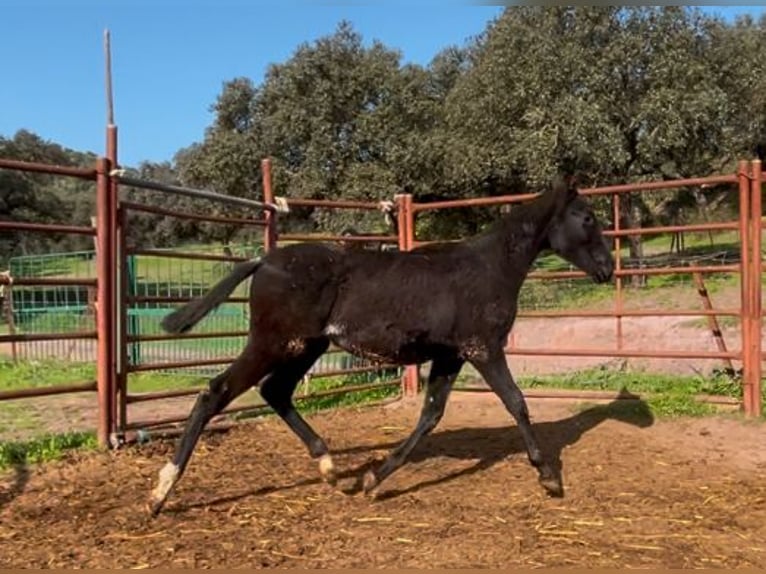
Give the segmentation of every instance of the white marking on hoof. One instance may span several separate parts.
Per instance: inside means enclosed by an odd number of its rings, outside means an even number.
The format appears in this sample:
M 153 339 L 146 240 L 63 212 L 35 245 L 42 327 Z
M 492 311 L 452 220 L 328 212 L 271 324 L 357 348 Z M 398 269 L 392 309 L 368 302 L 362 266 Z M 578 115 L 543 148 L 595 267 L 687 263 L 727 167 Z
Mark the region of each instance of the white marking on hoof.
M 179 467 L 175 464 L 169 461 L 160 471 L 158 484 L 152 492 L 152 498 L 155 504 L 163 502 L 176 481 L 179 473 Z
M 332 458 L 329 454 L 325 454 L 320 457 L 319 462 L 319 470 L 321 475 L 325 481 L 331 484 L 334 484 L 336 480 L 336 476 L 334 464 Z
M 374 490 L 378 485 L 378 481 L 376 476 L 372 470 L 368 470 L 365 474 L 363 478 L 363 492 L 368 495 L 374 495 Z

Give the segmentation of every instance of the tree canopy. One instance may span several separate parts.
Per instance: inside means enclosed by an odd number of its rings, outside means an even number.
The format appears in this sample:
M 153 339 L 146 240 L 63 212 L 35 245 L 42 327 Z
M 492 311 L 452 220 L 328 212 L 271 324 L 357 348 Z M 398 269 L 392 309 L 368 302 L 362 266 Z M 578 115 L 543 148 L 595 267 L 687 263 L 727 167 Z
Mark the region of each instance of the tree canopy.
M 602 184 L 705 175 L 733 169 L 735 161 L 763 155 L 766 145 L 766 22 L 743 17 L 730 24 L 691 7 L 554 7 L 510 6 L 478 36 L 461 45 L 446 46 L 427 66 L 404 63 L 401 52 L 375 40 L 368 42 L 345 20 L 330 35 L 299 45 L 287 60 L 270 65 L 260 84 L 247 77 L 227 78 L 211 108 L 214 117 L 200 141 L 179 150 L 171 164 L 144 163 L 135 170 L 143 176 L 208 188 L 236 196 L 261 197 L 261 159 L 273 158 L 276 193 L 287 197 L 386 200 L 403 191 L 423 200 L 515 193 L 538 189 L 559 169 L 575 169 L 585 183 Z M 64 208 L 65 194 L 43 178 L 10 175 L 0 173 L 0 217 L 44 219 L 69 209 L 83 212 L 72 217 L 81 219 L 92 206 L 86 202 Z M 628 226 L 667 216 L 671 204 L 696 214 L 711 202 L 715 190 L 695 190 L 666 195 L 627 198 L 621 214 Z M 298 210 L 286 220 L 291 228 L 338 231 L 352 223 L 358 230 L 381 231 L 385 224 L 379 213 L 331 216 L 324 210 Z M 21 131 L 12 140 L 0 139 L 0 156 L 74 163 L 87 160 Z M 189 239 L 231 241 L 237 230 L 165 222 L 145 226 L 141 233 L 158 244 Z M 488 219 L 486 209 L 422 219 L 434 236 L 443 237 L 477 229 Z

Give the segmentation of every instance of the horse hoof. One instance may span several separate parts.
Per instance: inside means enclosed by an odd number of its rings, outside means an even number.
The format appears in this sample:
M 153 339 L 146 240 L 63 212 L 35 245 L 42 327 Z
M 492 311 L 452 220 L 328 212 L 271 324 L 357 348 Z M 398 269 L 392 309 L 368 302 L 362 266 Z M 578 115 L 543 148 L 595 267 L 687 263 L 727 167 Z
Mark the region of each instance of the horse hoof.
M 539 482 L 550 496 L 558 498 L 563 497 L 563 487 L 562 483 L 560 479 L 556 477 L 540 477 Z
M 151 518 L 156 518 L 161 511 L 164 505 L 164 501 L 159 501 L 152 499 L 146 506 L 148 512 Z
M 369 470 L 364 475 L 362 488 L 365 495 L 370 495 L 374 497 L 374 489 L 378 486 L 378 481 L 373 471 Z
M 337 475 L 332 458 L 329 454 L 323 454 L 319 460 L 319 468 L 320 474 L 325 482 L 332 486 L 337 485 Z

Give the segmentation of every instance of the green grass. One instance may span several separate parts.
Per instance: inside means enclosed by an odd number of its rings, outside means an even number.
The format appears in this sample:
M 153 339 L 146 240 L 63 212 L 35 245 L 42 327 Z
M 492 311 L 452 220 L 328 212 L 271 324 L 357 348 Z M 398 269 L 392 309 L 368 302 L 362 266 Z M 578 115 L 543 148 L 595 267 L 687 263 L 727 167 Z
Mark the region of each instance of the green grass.
M 28 440 L 10 441 L 0 441 L 0 469 L 49 462 L 60 458 L 70 451 L 88 449 L 93 449 L 97 447 L 97 440 L 95 434 L 91 432 L 67 432 L 69 433 L 48 434 Z
M 96 368 L 94 364 L 88 363 L 74 363 L 52 359 L 40 361 L 26 361 L 15 363 L 9 360 L 0 359 L 0 391 L 27 388 L 49 387 L 93 381 L 96 379 Z M 128 382 L 130 392 L 147 392 L 163 390 L 189 388 L 203 385 L 209 377 L 192 374 L 169 374 L 151 371 L 130 374 Z
M 716 373 L 711 377 L 668 375 L 640 372 L 630 372 L 621 370 L 598 367 L 564 375 L 528 376 L 519 379 L 518 383 L 522 390 L 537 389 L 549 389 L 624 392 L 641 395 L 654 416 L 668 418 L 683 416 L 705 416 L 719 413 L 717 406 L 696 400 L 696 395 L 712 395 L 739 399 L 741 395 L 740 382 L 724 373 Z M 477 375 L 467 370 L 458 380 L 458 386 L 466 386 L 477 381 Z M 766 402 L 766 386 L 763 393 Z
M 550 388 L 554 386 L 563 389 L 611 390 L 618 391 L 624 389 L 630 391 L 644 393 L 674 393 L 686 395 L 703 394 L 712 394 L 730 397 L 738 396 L 740 383 L 724 374 L 716 374 L 711 377 L 655 374 L 638 371 L 634 372 L 605 368 L 593 368 L 564 375 L 538 376 L 527 376 L 519 383 L 525 388 Z
M 85 382 L 95 380 L 95 365 L 72 363 L 55 360 L 35 361 L 14 363 L 10 360 L 0 359 L 0 390 L 11 390 L 23 388 L 35 388 Z
M 603 368 L 594 368 L 565 375 L 526 377 L 518 383 L 523 389 L 549 388 L 579 390 L 606 390 L 618 392 L 623 391 L 648 396 L 645 401 L 655 416 L 670 418 L 680 416 L 705 416 L 719 412 L 716 406 L 696 400 L 695 395 L 711 395 L 735 398 L 740 398 L 741 392 L 740 382 L 722 372 L 709 377 L 669 375 L 639 372 L 628 372 Z
M 22 403 L 17 401 L 8 401 L 6 402 L 0 402 L 0 433 L 11 433 L 32 434 L 38 431 L 42 423 L 41 419 L 42 415 L 38 409 L 30 409 L 28 405 Z
M 0 441 L 0 468 L 50 461 L 59 458 L 71 449 L 96 447 L 96 439 L 92 432 L 68 432 L 59 434 L 46 433 L 23 440 Z M 52 386 L 81 381 L 92 380 L 95 375 L 95 368 L 91 365 L 80 365 L 51 360 L 39 362 L 14 364 L 9 361 L 0 361 L 0 390 Z M 302 413 L 315 413 L 326 409 L 356 406 L 395 396 L 400 392 L 397 385 L 335 395 L 301 400 L 299 407 Z M 26 431 L 32 434 L 44 427 L 44 412 L 32 405 L 14 401 L 0 402 L 0 433 Z M 137 373 L 131 377 L 129 384 L 131 392 L 146 392 L 162 390 L 198 387 L 206 383 L 208 377 L 171 375 L 156 373 Z M 311 391 L 316 392 L 371 383 L 377 380 L 377 373 L 358 373 L 353 375 L 316 378 L 311 379 Z M 252 417 L 252 413 L 245 412 L 235 415 L 236 419 Z M 386 373 L 385 380 L 393 379 L 396 373 Z
M 396 396 L 400 393 L 400 388 L 395 385 L 342 394 L 308 399 L 301 401 L 300 410 L 311 413 L 329 409 L 354 406 L 382 400 Z M 317 378 L 312 380 L 311 385 L 312 392 L 322 391 L 376 382 L 378 378 L 376 373 L 358 373 L 352 375 Z M 384 374 L 382 380 L 390 380 L 396 378 L 396 374 L 393 372 Z

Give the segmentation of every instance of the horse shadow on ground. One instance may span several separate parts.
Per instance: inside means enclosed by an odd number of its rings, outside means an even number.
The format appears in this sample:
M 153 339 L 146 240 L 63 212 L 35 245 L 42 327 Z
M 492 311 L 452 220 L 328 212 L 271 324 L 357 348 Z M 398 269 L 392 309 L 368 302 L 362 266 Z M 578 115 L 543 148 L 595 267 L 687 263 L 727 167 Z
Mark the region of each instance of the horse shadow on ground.
M 0 510 L 11 503 L 12 501 L 23 493 L 30 478 L 30 471 L 28 465 L 20 462 L 12 467 L 12 475 L 9 480 L 2 479 L 0 490 Z
M 418 483 L 400 490 L 386 489 L 383 482 L 376 500 L 390 499 L 484 471 L 514 455 L 527 454 L 517 426 L 511 422 L 510 426 L 496 427 L 473 427 L 436 431 L 421 440 L 404 465 L 425 461 L 438 457 L 475 461 L 475 464 L 454 472 Z M 630 424 L 638 428 L 646 428 L 654 424 L 654 417 L 648 405 L 642 400 L 633 399 L 634 395 L 624 394 L 620 398 L 609 403 L 587 407 L 569 417 L 559 420 L 533 423 L 533 428 L 544 456 L 551 462 L 556 472 L 561 476 L 562 468 L 561 456 L 564 449 L 577 443 L 584 434 L 608 420 L 614 420 Z M 321 479 L 317 476 L 285 484 L 261 487 L 236 494 L 186 504 L 180 503 L 174 508 L 166 508 L 169 513 L 181 513 L 191 509 L 234 502 L 247 498 L 322 483 Z M 369 469 L 380 464 L 381 460 L 372 459 L 337 473 L 341 483 L 352 478 L 352 486 L 340 489 L 350 495 L 361 493 L 361 477 Z M 399 444 L 399 441 L 357 446 L 332 450 L 334 455 L 353 455 L 367 452 L 388 451 Z
M 497 427 L 475 427 L 445 430 L 425 437 L 407 459 L 408 463 L 423 462 L 433 458 L 442 457 L 476 462 L 460 470 L 418 483 L 400 490 L 386 489 L 384 483 L 375 499 L 381 500 L 393 498 L 484 471 L 516 454 L 526 457 L 526 449 L 517 425 Z M 646 428 L 654 424 L 654 416 L 645 401 L 619 399 L 610 403 L 588 407 L 565 419 L 534 423 L 533 428 L 544 456 L 552 464 L 554 472 L 561 478 L 563 469 L 562 456 L 564 449 L 577 443 L 584 434 L 607 420 L 614 420 L 627 423 L 640 428 Z M 361 451 L 394 448 L 399 442 L 384 446 L 354 447 L 341 452 L 348 454 Z M 368 468 L 379 465 L 381 460 L 367 462 L 351 472 L 360 476 Z M 361 489 L 361 484 L 358 480 L 347 493 L 358 493 Z

